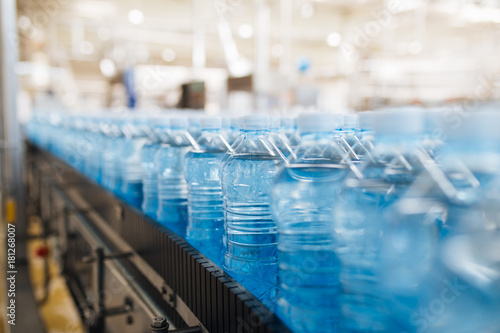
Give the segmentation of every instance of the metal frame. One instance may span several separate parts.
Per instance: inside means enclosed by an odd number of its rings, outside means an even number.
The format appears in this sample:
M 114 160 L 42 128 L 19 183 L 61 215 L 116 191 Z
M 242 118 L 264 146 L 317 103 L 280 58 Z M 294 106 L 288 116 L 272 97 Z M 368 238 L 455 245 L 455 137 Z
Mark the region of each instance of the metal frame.
M 0 193 L 0 221 L 4 222 L 5 215 L 4 208 L 7 202 L 11 220 L 16 226 L 16 309 L 16 326 L 7 325 L 7 320 L 3 320 L 5 332 L 31 332 L 36 333 L 45 331 L 37 310 L 37 304 L 32 289 L 27 263 L 27 251 L 26 247 L 27 225 L 25 210 L 23 172 L 24 160 L 24 147 L 20 127 L 17 117 L 17 79 L 16 68 L 18 60 L 18 40 L 16 4 L 16 0 L 0 0 Z M 7 292 L 1 296 L 0 306 L 7 300 Z M 0 278 L 4 280 L 2 272 Z M 29 320 L 22 320 L 22 318 L 29 318 Z
M 18 59 L 18 45 L 16 5 L 16 1 L 12 0 L 0 0 L 0 51 L 0 95 L 0 126 L 1 142 L 0 146 L 2 154 L 0 162 L 2 162 L 2 187 L 4 199 L 10 198 L 15 200 L 16 204 L 16 223 L 18 231 L 18 238 L 25 236 L 26 226 L 24 201 L 24 187 L 22 178 L 23 172 L 23 143 L 20 128 L 17 117 L 17 75 L 15 71 Z M 17 256 L 17 260 L 25 259 L 25 249 L 20 247 Z

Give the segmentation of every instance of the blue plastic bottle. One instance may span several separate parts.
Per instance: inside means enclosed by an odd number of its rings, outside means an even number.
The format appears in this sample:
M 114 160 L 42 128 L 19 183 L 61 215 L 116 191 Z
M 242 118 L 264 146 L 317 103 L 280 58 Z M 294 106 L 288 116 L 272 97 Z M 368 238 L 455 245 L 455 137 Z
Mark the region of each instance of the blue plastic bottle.
M 358 128 L 358 119 L 357 115 L 351 114 L 349 115 L 343 115 L 342 120 L 340 141 L 341 145 L 345 151 L 349 154 L 350 159 L 354 162 L 358 161 L 362 158 L 354 148 L 357 147 L 359 140 L 357 136 Z M 361 150 L 361 155 L 363 152 Z
M 201 135 L 200 118 L 201 117 L 192 115 L 188 117 L 188 132 L 196 141 Z
M 282 154 L 287 158 L 293 154 L 293 150 L 290 142 L 287 137 L 280 133 L 280 119 L 277 117 L 270 117 L 270 130 L 269 139 Z
M 83 117 L 74 117 L 69 124 L 71 133 L 68 137 L 69 143 L 70 141 L 67 157 L 68 155 L 68 161 L 71 166 L 77 170 L 83 173 L 85 168 L 84 162 L 86 153 L 88 152 L 87 141 L 83 139 L 83 135 L 85 123 Z M 53 140 L 53 145 L 57 145 L 57 141 Z
M 101 129 L 100 122 L 100 118 L 94 116 L 88 120 L 88 128 L 87 137 L 89 145 L 89 151 L 88 156 L 86 162 L 85 160 L 86 173 L 89 177 L 98 183 L 102 182 L 101 181 L 102 173 L 102 166 L 101 151 L 104 144 L 105 137 Z
M 272 193 L 273 210 L 279 233 L 278 254 L 280 286 L 279 290 L 278 313 L 294 332 L 336 332 L 337 298 L 339 293 L 338 260 L 334 252 L 335 239 L 330 232 L 334 204 L 343 181 L 349 171 L 348 164 L 345 158 L 345 153 L 333 139 L 333 131 L 335 120 L 334 113 L 307 113 L 299 116 L 298 121 L 301 138 L 301 142 L 295 151 L 296 155 L 278 174 L 274 182 Z
M 445 114 L 453 114 L 453 110 L 444 108 L 437 108 L 433 109 L 427 109 L 425 112 L 425 129 L 423 139 L 423 146 L 428 155 L 432 157 L 434 160 L 438 161 L 441 149 L 444 143 L 443 129 L 441 125 Z
M 122 174 L 121 155 L 120 157 L 121 148 L 124 136 L 121 130 L 121 121 L 116 117 L 110 117 L 108 123 L 104 128 L 106 136 L 103 159 L 103 186 L 115 194 L 120 195 L 123 181 Z
M 373 111 L 365 111 L 360 113 L 358 117 L 359 129 L 356 133 L 357 140 L 352 147 L 353 150 L 358 157 L 360 161 L 362 161 L 370 158 L 370 154 L 374 149 L 373 143 L 374 141 L 373 120 L 377 113 Z
M 237 128 L 233 134 L 233 142 L 230 144 L 233 149 L 237 147 L 241 142 L 245 136 L 244 122 L 244 118 L 243 116 L 238 118 L 238 124 L 236 128 L 236 124 L 232 126 L 236 129 Z
M 215 118 L 201 118 L 201 127 L 202 135 L 197 141 L 199 148 L 188 152 L 185 158 L 185 174 L 188 185 L 188 222 L 186 238 L 189 242 L 216 264 L 222 267 L 224 220 L 224 212 L 220 174 L 219 170 L 222 157 L 230 149 L 230 145 L 220 133 L 221 125 L 221 119 Z
M 244 125 L 243 120 L 244 122 L 244 117 L 239 117 L 238 120 L 238 126 L 239 130 L 238 131 L 238 135 L 234 140 L 234 141 L 231 145 L 231 150 L 228 150 L 221 160 L 221 171 L 224 166 L 234 150 L 241 142 L 244 139 L 245 135 Z M 227 138 L 227 135 L 222 135 L 226 138 Z
M 392 232 L 383 239 L 390 241 L 397 237 L 399 247 L 384 247 L 384 267 L 393 268 L 390 272 L 398 277 L 411 276 L 410 282 L 396 284 L 397 288 L 388 283 L 385 287 L 393 298 L 406 300 L 394 306 L 397 317 L 393 319 L 405 330 L 420 332 L 496 332 L 500 330 L 498 313 L 500 306 L 500 224 L 500 134 L 498 127 L 500 116 L 499 112 L 473 112 L 463 119 L 444 117 L 444 136 L 447 140 L 440 156 L 440 164 L 434 163 L 430 157 L 421 178 L 422 186 L 417 187 L 396 204 L 390 220 Z M 425 238 L 417 236 L 426 234 L 415 232 L 415 225 L 421 230 L 434 221 L 432 212 L 443 211 L 439 230 Z M 409 303 L 408 299 L 419 301 Z
M 188 124 L 186 118 L 170 118 L 170 127 L 171 131 L 168 143 L 161 145 L 155 156 L 155 165 L 157 169 L 158 177 L 158 192 L 159 206 L 157 214 L 158 221 L 165 225 L 180 236 L 184 238 L 185 234 L 187 221 L 187 184 L 183 175 L 184 167 L 184 157 L 188 151 L 197 146 L 196 142 L 188 132 L 187 129 Z
M 335 250 L 340 261 L 340 271 L 341 293 L 338 299 L 340 311 L 338 324 L 339 332 L 392 332 L 397 331 L 390 322 L 391 303 L 383 289 L 380 277 L 380 257 L 383 243 L 382 237 L 386 222 L 384 215 L 386 209 L 406 192 L 422 169 L 422 165 L 417 154 L 424 125 L 423 114 L 418 112 L 395 112 L 376 112 L 372 123 L 376 134 L 375 148 L 360 165 L 356 165 L 344 184 L 343 189 L 335 204 L 335 217 L 333 221 L 333 234 L 338 240 L 338 246 Z
M 101 118 L 99 124 L 99 128 L 102 133 L 103 137 L 103 141 L 102 148 L 99 153 L 100 153 L 101 169 L 101 176 L 100 185 L 107 189 L 108 189 L 108 185 L 109 181 L 108 177 L 107 166 L 108 149 L 111 139 L 111 121 L 109 116 L 105 115 Z
M 147 140 L 145 128 L 146 124 L 146 118 L 130 117 L 124 124 L 122 128 L 125 138 L 124 137 L 121 153 L 123 178 L 122 189 L 123 199 L 133 206 L 140 208 L 143 200 L 141 152 L 143 147 Z
M 228 117 L 223 117 L 225 116 L 221 117 L 221 128 L 220 132 L 226 139 L 229 138 L 231 131 L 231 119 Z
M 238 117 L 230 117 L 229 120 L 229 127 L 226 131 L 222 131 L 224 136 L 227 140 L 227 142 L 231 145 L 233 145 L 235 141 L 239 138 L 240 134 L 240 122 Z
M 149 140 L 143 147 L 141 153 L 142 184 L 143 188 L 143 200 L 141 208 L 144 213 L 150 217 L 155 218 L 158 210 L 158 173 L 155 164 L 155 156 L 162 142 L 168 142 L 169 125 L 168 118 L 164 117 L 160 117 L 152 120 L 148 134 Z
M 82 158 L 81 168 L 79 171 L 83 173 L 86 176 L 90 178 L 90 174 L 88 171 L 88 162 L 91 157 L 93 148 L 90 135 L 90 120 L 88 117 L 82 116 L 81 119 L 82 124 L 80 129 L 75 137 L 78 143 L 77 148 Z
M 281 121 L 280 132 L 281 133 L 287 138 L 290 143 L 290 148 L 291 146 L 292 150 L 296 148 L 300 142 L 300 138 L 296 124 L 296 118 L 292 117 L 284 116 L 285 117 L 281 117 Z
M 43 134 L 40 138 L 44 148 L 50 151 L 59 151 L 61 156 L 69 163 L 70 157 L 74 154 L 72 145 L 71 147 L 68 145 L 73 143 L 70 139 L 72 135 L 73 129 L 74 121 L 70 121 L 69 117 L 60 115 L 60 114 L 53 113 L 47 115 L 45 121 L 45 130 Z M 66 139 L 62 144 L 59 140 L 61 139 L 56 140 L 55 134 L 61 131 Z
M 244 137 L 226 162 L 222 167 L 222 184 L 224 203 L 226 209 L 225 224 L 225 234 L 227 245 L 224 260 L 224 268 L 243 285 L 265 304 L 272 306 L 276 298 L 277 258 L 277 228 L 271 214 L 270 203 L 270 189 L 272 180 L 284 161 L 279 153 L 269 141 L 269 117 L 256 115 L 244 117 Z

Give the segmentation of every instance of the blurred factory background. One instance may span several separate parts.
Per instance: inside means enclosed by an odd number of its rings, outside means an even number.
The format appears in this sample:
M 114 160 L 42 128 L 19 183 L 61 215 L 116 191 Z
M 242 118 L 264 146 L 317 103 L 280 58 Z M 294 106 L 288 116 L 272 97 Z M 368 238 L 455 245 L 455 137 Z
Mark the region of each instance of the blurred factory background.
M 389 106 L 456 106 L 456 111 L 470 110 L 484 102 L 489 105 L 500 97 L 500 0 L 134 0 L 0 0 L 0 171 L 0 216 L 18 216 L 18 261 L 26 266 L 26 258 L 31 256 L 30 267 L 19 268 L 18 298 L 46 303 L 39 307 L 48 332 L 83 332 L 83 326 L 75 309 L 70 310 L 69 293 L 63 286 L 55 261 L 47 264 L 46 244 L 40 244 L 40 221 L 26 221 L 23 203 L 24 198 L 23 167 L 23 138 L 19 123 L 25 122 L 37 111 L 87 113 L 113 109 L 132 109 L 140 113 L 155 113 L 166 109 L 199 110 L 214 115 L 236 116 L 255 112 L 296 115 L 300 110 L 314 109 L 351 113 Z M 24 324 L 33 325 L 28 329 L 12 328 L 12 332 L 37 332 L 43 325 L 31 318 Z M 37 312 L 34 306 L 17 309 L 19 316 Z M 5 264 L 5 244 L 0 242 L 0 263 Z M 5 307 L 1 306 L 0 333 L 5 326 Z M 0 275 L 2 295 L 6 287 L 3 271 Z M 49 276 L 53 284 L 48 287 L 43 276 Z M 48 297 L 48 289 L 58 295 L 54 298 Z M 23 242 L 28 239 L 30 244 L 26 247 Z M 36 295 L 29 290 L 32 284 Z
M 250 110 L 280 110 L 301 106 L 343 111 L 372 109 L 384 105 L 418 104 L 429 105 L 475 99 L 487 100 L 497 98 L 500 81 L 498 56 L 500 45 L 500 4 L 496 1 L 404 0 L 257 0 L 253 1 L 233 0 L 103 1 L 19 0 L 17 4 L 20 59 L 18 70 L 23 102 L 26 110 L 56 105 L 71 109 L 114 107 L 132 107 L 150 109 L 178 107 L 187 108 L 204 108 L 210 113 L 240 113 Z

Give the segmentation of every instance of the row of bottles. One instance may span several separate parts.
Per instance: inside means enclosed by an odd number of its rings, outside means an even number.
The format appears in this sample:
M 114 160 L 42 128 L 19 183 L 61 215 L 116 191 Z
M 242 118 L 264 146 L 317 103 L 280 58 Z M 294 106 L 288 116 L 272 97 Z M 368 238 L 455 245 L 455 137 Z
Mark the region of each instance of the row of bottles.
M 295 118 L 276 118 L 260 115 L 231 118 L 165 116 L 151 117 L 63 117 L 52 114 L 41 115 L 28 123 L 27 132 L 31 141 L 50 150 L 101 184 L 185 238 L 215 263 L 224 269 L 281 317 L 294 332 L 499 332 L 500 324 L 497 314 L 500 309 L 500 193 L 500 113 L 478 111 L 464 114 L 452 109 L 431 109 L 401 108 L 362 112 L 359 116 L 309 112 Z

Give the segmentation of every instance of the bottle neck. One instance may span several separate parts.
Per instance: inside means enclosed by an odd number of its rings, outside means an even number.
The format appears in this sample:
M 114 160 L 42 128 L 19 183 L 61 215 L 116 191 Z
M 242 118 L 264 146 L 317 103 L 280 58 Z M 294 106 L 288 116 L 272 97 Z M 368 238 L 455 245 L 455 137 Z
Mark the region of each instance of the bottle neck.
M 375 136 L 375 152 L 382 154 L 391 153 L 396 151 L 400 153 L 410 153 L 416 150 L 420 146 L 421 142 L 420 136 L 416 134 L 412 136 L 410 135 L 405 136 L 397 135 L 381 135 Z
M 201 132 L 203 134 L 207 133 L 208 134 L 214 133 L 217 134 L 221 132 L 221 130 L 219 129 L 202 129 Z
M 341 132 L 342 134 L 343 135 L 355 135 L 357 131 L 355 130 L 357 129 L 351 128 L 344 128 L 344 130 L 343 128 Z
M 300 136 L 301 138 L 299 145 L 294 150 L 296 157 L 290 161 L 293 164 L 343 164 L 345 153 L 335 139 L 333 130 L 317 132 L 302 132 Z
M 457 154 L 461 155 L 468 154 L 481 154 L 485 155 L 489 154 L 494 155 L 500 155 L 500 145 L 497 140 L 493 139 L 487 140 L 469 140 L 455 140 L 447 142 L 446 147 L 443 152 L 443 154 L 448 155 L 452 155 Z
M 189 133 L 186 128 L 172 128 L 172 129 L 167 138 L 168 140 L 167 144 L 168 143 L 172 145 L 181 146 L 191 145 L 195 141 Z
M 243 132 L 246 136 L 247 137 L 261 136 L 269 134 L 269 129 L 247 129 L 243 130 Z

